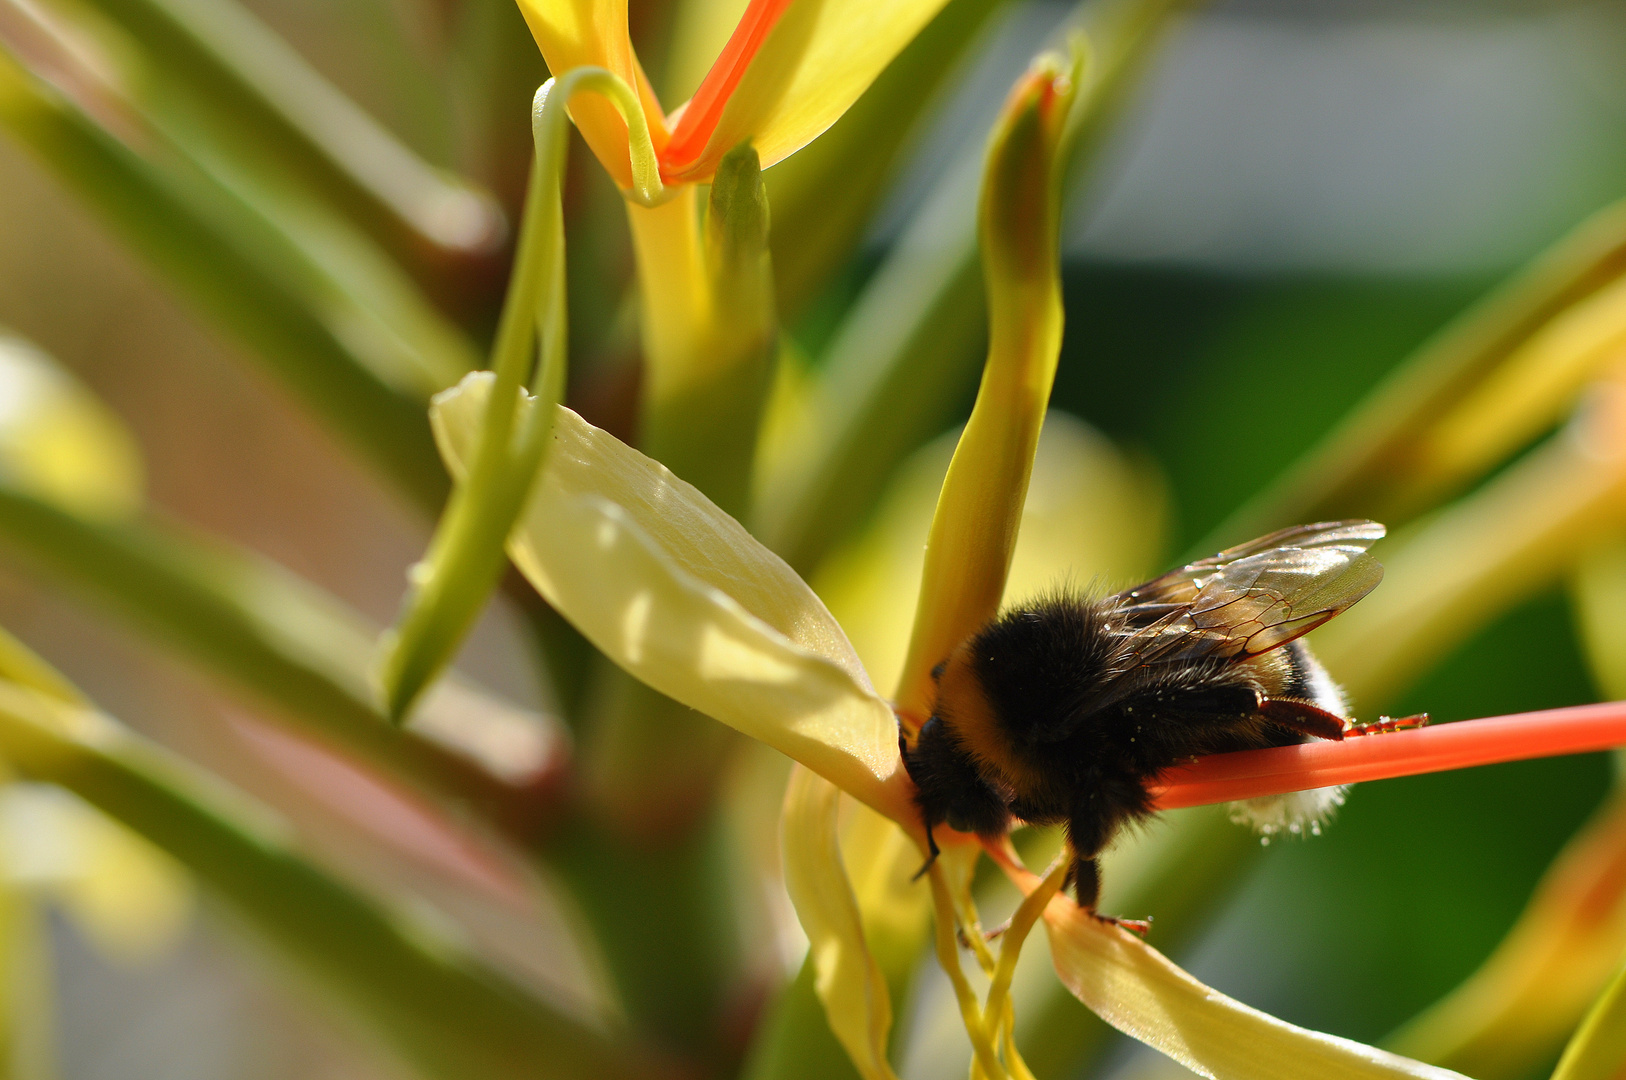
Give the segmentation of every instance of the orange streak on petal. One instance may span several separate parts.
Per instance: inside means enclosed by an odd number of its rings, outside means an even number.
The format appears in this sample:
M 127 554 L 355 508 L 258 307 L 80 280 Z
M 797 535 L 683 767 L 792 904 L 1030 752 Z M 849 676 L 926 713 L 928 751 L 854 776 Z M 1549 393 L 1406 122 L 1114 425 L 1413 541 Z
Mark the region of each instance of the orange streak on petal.
M 1526 759 L 1598 751 L 1626 745 L 1626 702 L 1613 702 L 1440 725 L 1336 742 L 1326 741 L 1208 756 L 1190 765 L 1167 770 L 1151 790 L 1159 810 L 1246 799 L 1355 782 L 1412 775 Z
M 703 152 L 731 96 L 752 60 L 793 0 L 751 0 L 745 14 L 690 101 L 672 113 L 673 131 L 670 140 L 662 154 L 663 172 L 682 170 Z

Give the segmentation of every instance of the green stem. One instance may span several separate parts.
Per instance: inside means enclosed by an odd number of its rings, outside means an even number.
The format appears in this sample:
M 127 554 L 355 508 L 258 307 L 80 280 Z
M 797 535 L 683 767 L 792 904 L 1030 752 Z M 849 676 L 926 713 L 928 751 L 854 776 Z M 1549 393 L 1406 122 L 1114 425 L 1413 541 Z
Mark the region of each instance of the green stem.
M 394 634 L 387 641 L 381 672 L 387 713 L 398 722 L 456 651 L 496 584 L 505 560 L 504 545 L 540 468 L 551 429 L 553 409 L 563 393 L 567 361 L 564 231 L 562 211 L 562 178 L 568 150 L 566 106 L 574 94 L 585 91 L 603 94 L 622 109 L 630 130 L 643 130 L 643 143 L 649 139 L 636 98 L 617 77 L 604 69 L 583 67 L 543 84 L 534 98 L 532 117 L 535 156 L 516 260 L 493 351 L 495 379 L 468 475 L 455 491 L 438 526 L 425 561 L 414 571 L 416 582 Z M 653 150 L 641 151 L 634 138 L 634 176 L 647 182 Z M 519 397 L 540 334 L 540 354 L 528 404 Z M 660 193 L 658 171 L 651 192 Z

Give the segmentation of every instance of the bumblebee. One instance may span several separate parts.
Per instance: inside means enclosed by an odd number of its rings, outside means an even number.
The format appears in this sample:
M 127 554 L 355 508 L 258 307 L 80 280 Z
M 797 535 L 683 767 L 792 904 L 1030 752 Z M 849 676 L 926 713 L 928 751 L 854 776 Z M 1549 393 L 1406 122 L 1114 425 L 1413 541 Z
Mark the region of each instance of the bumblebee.
M 927 829 L 932 859 L 938 852 L 931 830 L 940 824 L 990 837 L 1004 834 L 1017 819 L 1032 824 L 1065 824 L 1074 860 L 1070 876 L 1081 906 L 1094 910 L 1100 887 L 1098 857 L 1122 826 L 1148 818 L 1153 803 L 1147 787 L 1163 770 L 1201 755 L 1300 742 L 1367 730 L 1345 721 L 1348 703 L 1300 637 L 1348 608 L 1378 585 L 1383 570 L 1367 549 L 1386 533 L 1379 523 L 1351 520 L 1286 528 L 1177 569 L 1129 590 L 1097 600 L 1062 591 L 1010 609 L 963 642 L 934 669 L 935 706 L 912 744 L 900 735 L 900 747 Z M 1343 801 L 1340 787 L 1234 804 L 1234 815 L 1268 833 L 1315 825 Z

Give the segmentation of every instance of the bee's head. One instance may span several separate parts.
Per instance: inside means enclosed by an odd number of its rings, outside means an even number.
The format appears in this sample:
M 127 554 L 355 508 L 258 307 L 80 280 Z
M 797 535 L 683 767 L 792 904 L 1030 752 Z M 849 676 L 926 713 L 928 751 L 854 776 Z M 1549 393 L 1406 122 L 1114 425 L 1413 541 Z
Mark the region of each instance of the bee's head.
M 952 660 L 932 671 L 941 688 L 936 709 L 919 731 L 912 746 L 900 737 L 900 748 L 905 768 L 917 787 L 917 801 L 928 828 L 945 823 L 956 830 L 990 835 L 1002 833 L 1009 826 L 1010 814 L 1005 801 L 991 787 L 953 728 L 955 712 L 943 708 L 941 689 L 950 681 L 948 667 L 954 664 Z

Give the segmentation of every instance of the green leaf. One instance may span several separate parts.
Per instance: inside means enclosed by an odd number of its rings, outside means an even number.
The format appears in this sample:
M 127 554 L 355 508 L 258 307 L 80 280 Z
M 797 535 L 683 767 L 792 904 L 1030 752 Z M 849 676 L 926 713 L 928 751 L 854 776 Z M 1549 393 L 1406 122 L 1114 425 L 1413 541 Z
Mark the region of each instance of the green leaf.
M 249 346 L 252 353 L 284 380 L 328 423 L 426 506 L 436 509 L 448 485 L 430 441 L 422 406 L 427 390 L 415 363 L 377 345 L 378 337 L 355 339 L 351 331 L 377 321 L 338 290 L 312 295 L 314 268 L 283 232 L 213 178 L 174 160 L 161 165 L 142 157 L 21 66 L 11 54 L 0 49 L 0 122 L 105 217 L 135 250 L 150 261 L 188 298 Z
M 1437 464 L 1424 460 L 1437 422 L 1496 379 L 1538 334 L 1572 307 L 1579 306 L 1626 273 L 1626 200 L 1599 211 L 1453 322 L 1395 370 L 1283 476 L 1241 508 L 1199 547 L 1206 552 L 1293 522 L 1337 519 L 1351 514 L 1380 518 L 1394 526 L 1484 474 L 1543 426 L 1557 420 L 1573 399 L 1574 393 L 1555 397 L 1546 391 L 1554 358 L 1532 357 L 1532 386 L 1505 394 L 1542 410 L 1534 416 L 1514 418 L 1511 446 L 1500 431 L 1489 431 L 1490 454 L 1482 451 Z M 1617 299 L 1614 313 L 1604 312 L 1616 326 L 1622 320 Z
M 79 21 L 35 9 L 36 28 L 67 44 L 55 50 L 24 48 L 24 52 L 109 130 L 130 139 L 146 160 L 182 175 L 196 173 L 263 219 L 274 240 L 261 253 L 292 289 L 299 291 L 388 382 L 426 396 L 452 383 L 475 364 L 476 355 L 468 340 L 435 309 L 402 270 L 332 197 L 331 176 L 310 176 L 309 147 L 269 120 L 264 106 L 215 65 L 211 75 L 198 70 L 209 65 L 185 47 L 198 41 L 157 9 L 170 4 L 169 14 L 233 24 L 234 5 L 220 4 L 201 9 L 191 0 L 108 0 L 105 6 L 134 23 L 131 34 L 81 9 Z M 407 187 L 427 168 L 376 127 L 355 106 L 321 82 L 321 92 L 308 88 L 287 95 L 332 113 L 334 126 L 348 130 L 350 153 L 364 153 L 397 171 Z M 253 23 L 245 32 L 262 67 L 299 62 L 268 30 Z M 416 234 L 397 238 L 397 256 L 456 258 L 433 241 Z M 465 214 L 491 216 L 481 199 L 464 191 Z M 452 193 L 442 192 L 439 201 L 459 202 Z M 218 36 L 228 36 L 228 28 L 213 27 Z M 501 230 L 500 220 L 480 228 Z M 307 69 L 304 78 L 321 81 Z
M 300 857 L 286 825 L 265 807 L 91 709 L 74 707 L 11 684 L 0 684 L 0 754 L 30 776 L 65 786 L 173 855 L 220 897 L 427 1074 L 444 1078 L 615 1077 L 635 1075 L 634 1048 L 528 992 L 478 960 L 437 926 L 408 910 L 385 907 L 356 893 Z
M 400 257 L 429 244 L 443 257 L 484 254 L 499 241 L 505 224 L 491 199 L 465 181 L 424 161 L 312 68 L 297 52 L 239 3 L 198 0 L 87 0 L 89 5 L 120 25 L 139 46 L 143 62 L 136 94 L 166 112 L 179 108 L 192 112 L 217 140 L 233 131 L 240 137 L 229 149 L 250 151 L 260 166 L 276 163 L 280 170 L 296 176 L 327 203 L 362 225 Z

